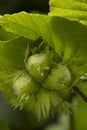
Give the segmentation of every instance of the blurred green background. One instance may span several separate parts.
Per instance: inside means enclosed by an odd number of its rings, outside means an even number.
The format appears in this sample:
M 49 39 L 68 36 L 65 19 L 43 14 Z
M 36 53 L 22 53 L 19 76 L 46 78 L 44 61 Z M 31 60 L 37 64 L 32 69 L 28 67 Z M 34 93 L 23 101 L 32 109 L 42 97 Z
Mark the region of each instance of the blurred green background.
M 54 113 L 56 114 L 52 117 L 51 115 L 48 119 L 44 119 L 39 122 L 38 121 L 34 113 L 30 111 L 30 112 L 25 111 L 27 110 L 23 110 L 19 111 L 19 109 L 14 110 L 12 106 L 4 99 L 3 98 L 2 93 L 0 93 L 0 130 L 87 130 L 87 104 L 82 101 L 82 99 L 78 96 L 74 99 L 75 109 L 71 115 L 71 117 L 70 117 L 67 115 L 61 115 Z M 49 3 L 48 5 L 49 0 L 0 0 L 0 15 L 7 14 L 11 14 L 16 13 L 21 11 L 32 12 L 38 12 L 43 14 L 47 14 L 49 11 Z M 87 88 L 85 85 L 82 89 L 85 93 L 86 95 L 87 93 Z M 71 124 L 71 128 L 70 126 Z

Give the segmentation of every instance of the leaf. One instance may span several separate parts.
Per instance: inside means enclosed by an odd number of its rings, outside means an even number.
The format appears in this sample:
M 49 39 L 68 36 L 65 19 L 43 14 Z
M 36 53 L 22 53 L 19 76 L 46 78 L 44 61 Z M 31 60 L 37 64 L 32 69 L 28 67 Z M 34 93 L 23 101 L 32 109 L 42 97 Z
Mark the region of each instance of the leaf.
M 86 103 L 84 103 L 84 101 L 82 100 L 81 97 L 78 96 L 76 97 L 77 99 L 74 99 L 74 102 L 77 103 L 77 109 L 76 109 L 73 111 L 74 126 L 75 126 L 75 128 L 77 130 L 79 129 L 80 130 L 84 129 L 85 130 L 87 129 L 87 116 L 86 116 L 86 113 L 87 113 L 87 104 Z M 85 88 L 86 91 L 87 91 L 87 89 Z M 86 86 L 87 87 L 87 86 Z
M 54 38 L 52 38 L 56 41 L 54 43 L 56 52 L 63 57 L 63 60 L 68 63 L 67 64 L 70 68 L 70 69 L 74 71 L 74 74 L 80 75 L 86 73 L 87 71 L 87 59 L 86 55 L 87 49 L 86 44 L 87 38 L 86 40 L 87 28 L 80 24 L 81 23 L 85 25 L 87 25 L 87 2 L 85 1 L 79 0 L 81 1 L 75 0 L 50 0 L 50 11 L 49 15 L 54 16 L 59 16 L 58 18 L 56 17 L 52 20 L 53 24 L 52 25 L 53 31 L 51 32 L 55 33 Z M 78 22 L 66 20 L 68 19 L 72 20 L 74 20 L 78 21 Z M 63 19 L 66 18 L 68 18 L 67 19 Z M 57 36 L 58 35 L 60 36 Z
M 67 19 L 59 17 L 51 17 L 51 19 L 49 23 L 50 24 L 53 36 L 53 38 L 55 50 L 56 51 L 59 56 L 60 54 L 61 60 L 62 58 L 62 62 L 68 66 L 72 74 L 73 77 L 73 72 L 75 77 L 77 74 L 77 77 L 85 73 L 87 73 L 87 28 L 83 25 L 80 23 L 76 21 L 71 21 Z
M 0 23 L 1 25 L 6 31 L 11 32 L 20 36 L 22 36 L 29 39 L 34 40 L 35 40 L 40 37 L 42 37 L 42 38 L 47 40 L 47 42 L 52 42 L 51 32 L 48 24 L 46 20 L 47 18 L 48 20 L 47 16 L 43 15 L 35 14 L 29 14 L 25 12 L 21 12 L 16 14 L 10 15 L 4 15 L 4 16 L 0 18 Z
M 9 71 L 10 72 L 23 69 L 25 67 L 24 63 L 24 59 L 25 55 L 24 55 L 27 45 L 29 41 L 29 40 L 22 38 L 16 38 L 16 39 L 8 41 L 1 41 L 0 44 L 0 80 L 4 78 L 6 81 L 6 79 L 5 75 L 9 75 Z
M 58 16 L 72 20 L 78 21 L 83 24 L 87 26 L 87 1 L 83 0 L 85 1 L 81 0 L 57 0 L 59 1 L 55 0 L 50 0 L 49 4 L 50 6 L 50 10 L 49 15 L 54 16 Z
M 59 16 L 71 19 L 75 19 L 82 20 L 80 19 L 87 20 L 87 2 L 75 0 L 50 0 L 50 13 L 48 14 L 52 15 Z
M 0 41 L 6 41 L 14 39 L 17 37 L 19 37 L 10 32 L 6 32 L 1 26 L 0 29 Z

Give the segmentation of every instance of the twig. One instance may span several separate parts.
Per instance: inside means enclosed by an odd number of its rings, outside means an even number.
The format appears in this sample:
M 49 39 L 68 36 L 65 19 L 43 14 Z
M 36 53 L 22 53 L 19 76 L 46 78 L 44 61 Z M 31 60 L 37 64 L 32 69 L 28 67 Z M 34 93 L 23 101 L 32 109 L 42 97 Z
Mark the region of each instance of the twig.
M 73 88 L 73 90 L 77 92 L 85 102 L 86 104 L 87 102 L 87 96 L 85 96 L 85 94 L 76 86 L 71 87 Z

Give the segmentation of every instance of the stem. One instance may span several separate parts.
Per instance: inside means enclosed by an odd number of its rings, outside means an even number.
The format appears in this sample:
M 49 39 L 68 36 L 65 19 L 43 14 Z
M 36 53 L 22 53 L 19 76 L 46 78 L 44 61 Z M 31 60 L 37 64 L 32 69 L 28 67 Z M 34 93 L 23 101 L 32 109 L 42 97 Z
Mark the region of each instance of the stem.
M 86 104 L 87 102 L 87 96 L 85 96 L 85 94 L 76 86 L 71 87 L 75 90 L 73 91 L 76 91 L 81 97 L 85 102 Z
M 74 125 L 75 125 L 74 122 L 73 111 L 72 109 L 72 114 L 70 114 L 70 130 L 75 130 Z

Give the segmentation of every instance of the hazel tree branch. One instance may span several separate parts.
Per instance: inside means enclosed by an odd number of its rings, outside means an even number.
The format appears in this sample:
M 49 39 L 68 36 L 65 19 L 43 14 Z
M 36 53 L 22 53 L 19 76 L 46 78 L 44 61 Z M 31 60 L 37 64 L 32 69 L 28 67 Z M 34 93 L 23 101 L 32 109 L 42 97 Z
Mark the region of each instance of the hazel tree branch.
M 74 91 L 78 93 L 85 102 L 86 104 L 87 102 L 87 96 L 85 96 L 85 94 L 78 88 L 80 87 L 74 86 L 72 87 Z

